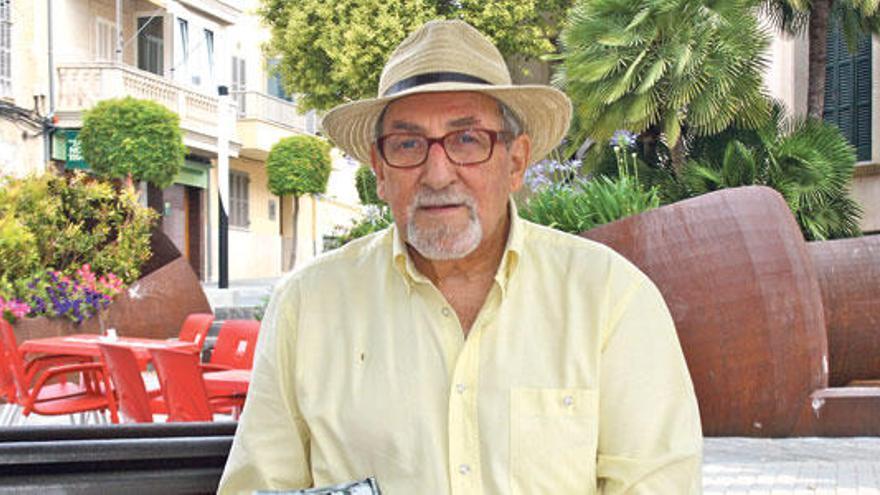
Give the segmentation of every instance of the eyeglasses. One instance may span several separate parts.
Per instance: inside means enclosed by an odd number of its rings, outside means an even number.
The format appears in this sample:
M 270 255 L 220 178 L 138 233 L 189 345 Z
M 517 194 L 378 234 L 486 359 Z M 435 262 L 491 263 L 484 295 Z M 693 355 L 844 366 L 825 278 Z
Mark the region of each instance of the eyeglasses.
M 429 138 L 419 133 L 393 133 L 385 135 L 377 139 L 377 147 L 383 159 L 389 166 L 397 168 L 411 168 L 420 166 L 426 161 L 431 147 L 435 143 L 440 143 L 448 159 L 456 165 L 462 166 L 475 165 L 485 162 L 491 158 L 495 145 L 500 139 L 506 142 L 514 135 L 508 131 L 495 131 L 484 129 L 466 129 L 451 132 L 437 138 Z

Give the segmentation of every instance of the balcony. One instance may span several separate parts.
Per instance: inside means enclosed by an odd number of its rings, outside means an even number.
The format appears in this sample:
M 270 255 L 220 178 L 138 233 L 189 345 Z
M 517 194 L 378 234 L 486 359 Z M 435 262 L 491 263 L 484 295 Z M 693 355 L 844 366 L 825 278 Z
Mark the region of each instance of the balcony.
M 82 112 L 92 107 L 101 100 L 129 96 L 153 101 L 161 104 L 178 114 L 184 135 L 184 143 L 191 148 L 215 154 L 217 149 L 219 101 L 217 97 L 204 94 L 148 72 L 130 66 L 111 63 L 86 63 L 65 65 L 58 67 L 58 91 L 57 114 L 60 128 L 81 128 Z M 229 149 L 231 156 L 237 156 L 240 147 L 233 133 Z M 227 110 L 227 115 L 234 115 L 234 102 L 230 102 L 232 108 Z
M 316 118 L 313 111 L 305 115 L 298 113 L 294 103 L 258 91 L 241 91 L 232 93 L 233 100 L 238 103 L 238 113 L 237 134 L 240 138 L 242 144 L 241 155 L 258 160 L 264 160 L 272 146 L 280 139 L 297 134 L 313 134 L 316 130 Z

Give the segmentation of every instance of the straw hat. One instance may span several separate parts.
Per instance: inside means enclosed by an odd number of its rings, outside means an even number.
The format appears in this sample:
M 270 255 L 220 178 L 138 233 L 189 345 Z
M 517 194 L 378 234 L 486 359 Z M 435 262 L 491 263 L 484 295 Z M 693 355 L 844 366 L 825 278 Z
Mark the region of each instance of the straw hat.
M 505 61 L 496 47 L 477 30 L 465 22 L 435 20 L 427 23 L 407 37 L 391 55 L 382 72 L 377 98 L 361 100 L 337 106 L 324 116 L 322 124 L 325 132 L 336 145 L 348 154 L 363 163 L 370 163 L 370 146 L 375 140 L 375 126 L 380 113 L 390 102 L 408 95 L 432 92 L 468 91 L 486 94 L 506 104 L 519 118 L 532 142 L 532 164 L 546 156 L 560 141 L 567 131 L 571 116 L 571 103 L 566 95 L 553 87 L 542 85 L 513 85 Z

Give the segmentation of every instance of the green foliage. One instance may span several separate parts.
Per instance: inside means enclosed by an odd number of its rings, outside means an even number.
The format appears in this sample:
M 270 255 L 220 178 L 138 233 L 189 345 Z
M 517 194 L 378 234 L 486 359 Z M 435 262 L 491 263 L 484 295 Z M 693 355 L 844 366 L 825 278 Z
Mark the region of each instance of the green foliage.
M 778 108 L 772 122 L 756 130 L 734 128 L 726 131 L 727 143 L 715 139 L 695 142 L 692 159 L 672 185 L 677 188 L 673 196 L 689 197 L 724 188 L 751 185 L 764 185 L 774 188 L 783 195 L 808 240 L 819 240 L 860 235 L 859 220 L 862 211 L 850 196 L 848 190 L 856 160 L 855 151 L 835 126 L 813 119 L 789 121 L 783 118 Z
M 831 14 L 833 22 L 839 22 L 843 30 L 844 37 L 852 51 L 856 51 L 858 39 L 865 34 L 880 34 L 880 9 L 876 0 L 831 0 Z M 761 9 L 767 19 L 777 28 L 790 35 L 799 35 L 807 33 L 809 28 L 809 20 L 812 8 L 812 2 L 808 0 L 761 0 Z
M 273 194 L 280 196 L 289 195 L 316 194 L 325 192 L 331 170 L 330 146 L 327 141 L 311 136 L 292 136 L 279 141 L 272 148 L 267 159 L 268 187 Z
M 769 116 L 769 106 L 762 88 L 762 75 L 766 65 L 764 54 L 769 44 L 769 36 L 760 26 L 753 12 L 753 0 L 579 0 L 571 10 L 569 21 L 561 35 L 563 68 L 557 75 L 557 82 L 565 88 L 573 102 L 576 116 L 573 129 L 576 145 L 588 137 L 603 142 L 620 128 L 662 137 L 671 150 L 687 132 L 698 136 L 718 133 L 733 123 L 755 128 Z
M 140 267 L 149 257 L 150 228 L 157 216 L 154 212 L 138 204 L 135 191 L 131 188 L 115 189 L 111 184 L 91 179 L 78 173 L 68 180 L 47 174 L 43 176 L 20 179 L 7 178 L 4 187 L 0 191 L 0 259 L 5 260 L 0 266 L 0 290 L 10 291 L 15 283 L 43 270 L 55 269 L 68 275 L 86 263 L 98 273 L 114 273 L 129 284 L 140 276 Z
M 415 0 L 406 2 L 375 0 L 343 0 L 332 2 L 320 0 L 262 0 L 261 16 L 273 31 L 268 51 L 280 57 L 279 69 L 287 92 L 302 95 L 298 100 L 301 110 L 314 109 L 325 110 L 344 102 L 374 96 L 382 68 L 393 49 L 412 31 L 427 21 L 438 18 L 461 19 L 472 24 L 493 40 L 504 55 L 538 56 L 555 51 L 553 41 L 557 35 L 559 21 L 571 0 L 554 0 L 547 2 L 532 0 L 500 0 L 488 2 L 480 0 Z
M 530 173 L 526 183 L 536 188 L 533 194 L 519 204 L 519 215 L 530 221 L 571 233 L 580 233 L 595 227 L 655 208 L 661 204 L 657 188 L 645 189 L 640 182 L 637 169 L 639 164 L 627 149 L 615 146 L 613 150 L 618 167 L 616 179 L 602 174 L 588 180 L 577 176 L 575 172 L 579 165 L 551 163 L 550 167 L 540 164 L 545 170 L 537 169 L 539 174 L 551 175 L 555 178 L 549 182 L 537 179 Z
M 356 239 L 384 229 L 393 224 L 393 218 L 390 209 L 386 206 L 378 206 L 368 210 L 366 215 L 362 218 L 353 222 L 350 226 L 346 227 L 342 226 L 336 226 L 334 234 L 334 240 L 328 249 L 334 249 L 342 246 Z
M 129 176 L 138 181 L 143 180 L 161 189 L 170 185 L 182 166 L 186 150 L 184 145 L 177 115 L 160 104 L 150 101 L 127 97 L 120 99 L 103 100 L 84 114 L 82 130 L 79 135 L 84 158 L 95 173 L 108 178 L 122 179 Z
M 363 165 L 356 171 L 355 183 L 360 202 L 365 205 L 385 205 L 384 201 L 377 195 L 377 182 L 375 174 L 370 167 Z

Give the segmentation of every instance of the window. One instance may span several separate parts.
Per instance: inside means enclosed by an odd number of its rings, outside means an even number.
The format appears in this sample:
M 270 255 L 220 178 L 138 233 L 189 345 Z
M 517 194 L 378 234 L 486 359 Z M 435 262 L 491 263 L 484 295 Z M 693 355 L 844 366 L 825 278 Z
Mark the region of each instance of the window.
M 138 52 L 138 68 L 159 75 L 164 75 L 164 49 L 163 22 L 161 16 L 151 16 L 138 18 L 137 50 Z
M 211 84 L 214 79 L 214 35 L 212 31 L 204 28 L 205 58 L 205 83 Z
M 285 91 L 282 84 L 280 73 L 278 69 L 279 61 L 278 59 L 269 59 L 267 62 L 267 72 L 268 76 L 267 85 L 267 92 L 269 95 L 289 101 L 293 100 Z
M 232 57 L 232 73 L 230 89 L 232 96 L 236 101 L 238 105 L 238 116 L 243 118 L 246 114 L 246 99 L 244 93 L 246 89 L 246 70 L 245 59 L 237 57 Z
M 829 27 L 827 38 L 827 53 L 825 99 L 823 116 L 825 121 L 836 125 L 851 144 L 856 148 L 858 161 L 871 160 L 872 85 L 871 35 L 860 35 L 855 54 L 851 53 L 840 26 L 838 22 L 833 22 Z
M 96 17 L 96 33 L 94 50 L 95 60 L 106 62 L 115 60 L 115 36 L 116 28 L 114 23 L 106 19 L 100 17 Z
M 11 77 L 12 73 L 11 66 L 11 32 L 12 28 L 11 15 L 11 0 L 0 0 L 0 97 L 8 97 L 12 96 L 12 84 Z
M 236 171 L 230 171 L 229 220 L 229 225 L 239 227 L 249 227 L 249 177 L 247 173 Z
M 178 42 L 175 49 L 178 53 L 177 61 L 175 64 L 176 73 L 178 81 L 186 81 L 189 73 L 188 67 L 189 55 L 188 21 L 184 19 L 178 18 L 178 27 L 177 34 Z

